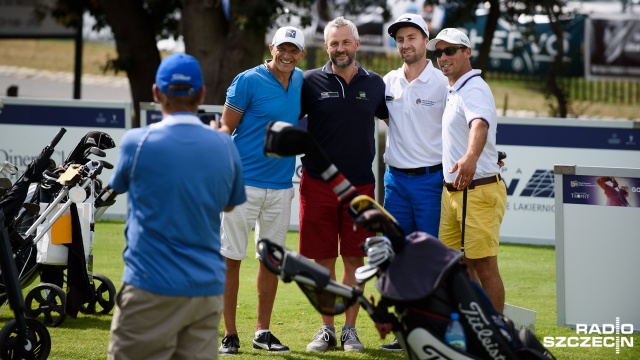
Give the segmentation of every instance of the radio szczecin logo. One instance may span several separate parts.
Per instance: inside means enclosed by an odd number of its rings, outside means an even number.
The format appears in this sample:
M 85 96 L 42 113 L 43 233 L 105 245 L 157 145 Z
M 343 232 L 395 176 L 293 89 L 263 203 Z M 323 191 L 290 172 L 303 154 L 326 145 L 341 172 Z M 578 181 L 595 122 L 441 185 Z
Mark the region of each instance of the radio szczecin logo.
M 545 347 L 593 348 L 598 348 L 602 347 L 611 348 L 615 348 L 616 355 L 620 353 L 620 349 L 625 347 L 634 348 L 634 340 L 633 336 L 634 330 L 633 324 L 620 324 L 620 317 L 616 317 L 615 324 L 576 324 L 576 336 L 568 336 L 544 337 L 543 342 Z

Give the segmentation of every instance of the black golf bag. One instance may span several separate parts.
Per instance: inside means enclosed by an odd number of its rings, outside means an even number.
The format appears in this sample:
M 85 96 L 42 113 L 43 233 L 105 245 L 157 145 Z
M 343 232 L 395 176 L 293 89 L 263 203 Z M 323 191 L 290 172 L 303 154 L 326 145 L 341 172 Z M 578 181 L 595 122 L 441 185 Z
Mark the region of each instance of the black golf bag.
M 269 156 L 288 156 L 304 153 L 321 169 L 324 180 L 331 185 L 339 200 L 350 204 L 350 213 L 357 224 L 370 231 L 382 233 L 386 236 L 370 238 L 362 245 L 368 260 L 366 265 L 356 270 L 355 277 L 361 284 L 378 275 L 376 286 L 382 296 L 377 304 L 363 296 L 362 290 L 357 287 L 349 287 L 330 279 L 330 271 L 299 254 L 263 239 L 258 242 L 258 251 L 265 266 L 286 282 L 295 281 L 316 309 L 325 315 L 338 315 L 358 301 L 370 316 L 382 337 L 393 331 L 409 359 L 555 359 L 528 329 L 515 330 L 512 322 L 494 309 L 482 288 L 470 279 L 461 253 L 448 248 L 435 238 L 425 233 L 417 232 L 406 237 L 394 218 L 369 196 L 358 196 L 357 191 L 328 159 L 311 136 L 304 130 L 278 122 L 268 125 L 265 141 L 265 153 Z M 467 351 L 463 352 L 447 344 L 443 338 L 452 312 L 458 312 L 466 335 Z

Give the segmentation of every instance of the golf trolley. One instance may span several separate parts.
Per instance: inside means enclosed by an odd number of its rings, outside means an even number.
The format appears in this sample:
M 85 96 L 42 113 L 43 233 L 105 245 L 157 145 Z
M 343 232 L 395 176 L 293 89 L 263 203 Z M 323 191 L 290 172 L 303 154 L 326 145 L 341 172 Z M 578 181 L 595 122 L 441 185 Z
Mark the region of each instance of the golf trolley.
M 259 240 L 257 247 L 261 259 L 267 268 L 285 282 L 295 281 L 316 310 L 324 315 L 338 315 L 357 302 L 370 316 L 382 338 L 392 331 L 409 359 L 556 359 L 542 345 L 528 329 L 515 330 L 512 321 L 495 310 L 481 287 L 471 280 L 462 259 L 464 254 L 448 248 L 432 236 L 421 232 L 416 232 L 406 237 L 394 218 L 372 198 L 360 194 L 328 159 L 311 136 L 305 131 L 282 122 L 269 123 L 265 140 L 265 155 L 270 156 L 290 156 L 304 153 L 321 171 L 323 179 L 329 184 L 341 202 L 350 204 L 349 212 L 357 225 L 385 235 L 367 238 L 362 247 L 367 257 L 367 264 L 357 269 L 354 277 L 361 284 L 377 276 L 376 286 L 381 296 L 379 300 L 367 299 L 359 287 L 349 287 L 331 279 L 329 270 L 301 255 L 265 239 Z M 444 335 L 451 312 L 458 312 L 467 337 L 467 351 L 463 352 L 445 342 Z
M 99 176 L 104 168 L 113 168 L 111 164 L 103 160 L 89 160 L 90 156 L 105 157 L 105 150 L 116 146 L 109 134 L 93 131 L 86 134 L 60 167 L 56 167 L 50 158 L 55 147 L 66 131 L 63 127 L 51 143 L 29 164 L 20 178 L 9 188 L 0 188 L 0 212 L 2 216 L 3 240 L 10 250 L 7 255 L 16 271 L 16 285 L 12 281 L 9 270 L 2 268 L 3 282 L 0 286 L 0 300 L 9 299 L 17 319 L 23 311 L 29 321 L 39 319 L 44 326 L 60 326 L 68 314 L 75 318 L 79 311 L 90 314 L 108 314 L 115 304 L 115 287 L 109 279 L 102 275 L 93 273 L 92 260 L 94 214 L 103 214 L 104 208 L 94 209 L 96 201 L 95 191 L 101 189 Z M 55 249 L 67 249 L 65 262 L 49 266 L 43 256 L 47 250 L 51 253 L 53 248 L 53 227 L 66 215 L 70 228 L 68 232 L 71 242 Z M 10 330 L 0 332 L 0 358 L 14 359 L 21 350 L 19 336 L 24 336 L 24 331 L 13 325 Z M 30 290 L 23 299 L 19 290 L 30 285 L 40 275 L 41 283 Z M 5 163 L 2 169 L 13 175 L 17 170 L 14 165 Z M 84 223 L 79 218 L 80 203 L 85 206 Z M 33 358 L 43 358 L 40 353 L 29 353 Z M 61 288 L 65 281 L 67 285 L 67 294 Z M 43 249 L 39 248 L 45 242 L 50 247 Z M 105 207 L 112 203 L 103 202 Z

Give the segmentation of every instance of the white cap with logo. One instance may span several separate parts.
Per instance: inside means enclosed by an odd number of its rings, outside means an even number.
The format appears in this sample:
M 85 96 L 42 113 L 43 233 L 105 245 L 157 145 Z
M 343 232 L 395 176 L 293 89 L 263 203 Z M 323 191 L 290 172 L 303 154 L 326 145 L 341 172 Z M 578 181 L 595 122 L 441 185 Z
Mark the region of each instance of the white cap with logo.
M 301 51 L 304 50 L 305 41 L 304 36 L 301 30 L 297 28 L 290 26 L 286 26 L 278 29 L 275 34 L 272 43 L 274 46 L 278 46 L 284 43 L 291 43 L 297 46 Z
M 456 44 L 463 45 L 470 48 L 471 44 L 469 39 L 465 33 L 456 28 L 446 28 L 441 31 L 434 39 L 430 40 L 427 44 L 427 49 L 430 51 L 436 51 L 436 44 L 440 41 L 444 41 L 451 44 Z
M 427 25 L 425 21 L 421 15 L 410 13 L 405 13 L 398 18 L 394 23 L 389 26 L 388 32 L 391 37 L 395 39 L 395 36 L 398 29 L 405 27 L 413 27 L 419 29 L 429 38 L 429 33 Z

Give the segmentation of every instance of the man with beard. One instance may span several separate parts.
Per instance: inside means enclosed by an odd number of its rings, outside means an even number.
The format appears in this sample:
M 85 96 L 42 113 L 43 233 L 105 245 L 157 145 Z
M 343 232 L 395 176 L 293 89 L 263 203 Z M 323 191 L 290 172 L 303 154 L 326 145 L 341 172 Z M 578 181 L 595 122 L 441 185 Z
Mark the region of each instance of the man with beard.
M 384 78 L 386 89 L 386 102 L 389 112 L 389 130 L 384 159 L 388 167 L 385 174 L 385 193 L 384 206 L 396 219 L 407 235 L 415 231 L 426 232 L 434 236 L 438 235 L 443 174 L 442 173 L 442 127 L 441 123 L 446 97 L 447 79 L 426 56 L 426 45 L 428 41 L 428 30 L 423 18 L 415 14 L 403 14 L 388 29 L 389 34 L 395 39 L 399 53 L 403 60 L 403 66 L 396 70 L 390 71 Z
M 389 113 L 389 128 L 384 160 L 388 166 L 384 176 L 385 190 L 384 206 L 395 218 L 407 235 L 418 230 L 438 237 L 443 176 L 442 167 L 442 127 L 441 123 L 447 91 L 447 79 L 426 56 L 426 48 L 429 34 L 427 25 L 420 15 L 408 13 L 399 17 L 388 29 L 388 33 L 396 42 L 398 52 L 403 60 L 403 67 L 390 71 L 384 78 L 386 89 L 386 102 Z M 381 349 L 398 351 L 402 350 L 395 339 L 391 344 L 383 345 Z
M 355 60 L 360 43 L 357 27 L 350 21 L 339 17 L 327 24 L 324 30 L 325 47 L 330 59 L 323 67 L 307 71 L 304 77 L 301 117 L 308 115 L 308 130 L 331 160 L 360 193 L 374 197 L 375 181 L 372 166 L 375 153 L 375 118 L 388 119 L 384 93 L 384 83 L 379 75 L 363 68 Z M 359 246 L 366 238 L 375 234 L 359 228 L 354 230 L 352 220 L 347 212 L 348 204 L 340 204 L 330 185 L 323 181 L 318 168 L 308 158 L 302 157 L 303 169 L 300 184 L 300 253 L 330 270 L 332 279 L 336 279 L 335 264 L 339 253 L 342 258 L 344 269 L 342 283 L 356 287 L 355 270 L 364 264 L 364 254 Z M 311 352 L 321 352 L 338 347 L 333 317 L 322 315 L 322 326 L 306 349 Z M 355 304 L 345 312 L 345 322 L 341 334 L 341 347 L 346 351 L 362 351 L 364 347 L 358 338 L 355 326 L 359 306 Z

